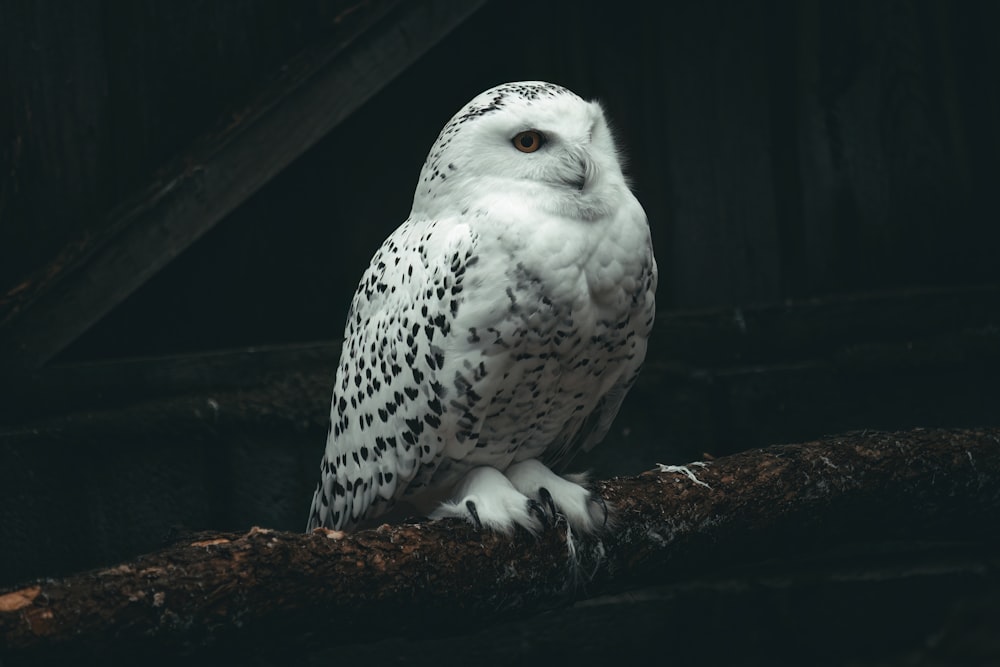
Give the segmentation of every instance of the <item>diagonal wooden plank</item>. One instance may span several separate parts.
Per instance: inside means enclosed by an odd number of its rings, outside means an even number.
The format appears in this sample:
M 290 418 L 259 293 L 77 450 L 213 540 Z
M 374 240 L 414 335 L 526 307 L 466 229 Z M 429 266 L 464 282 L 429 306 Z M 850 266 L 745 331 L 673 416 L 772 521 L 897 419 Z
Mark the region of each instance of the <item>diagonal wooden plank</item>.
M 42 366 L 356 109 L 483 4 L 485 0 L 456 3 L 449 0 L 399 1 L 363 1 L 343 14 L 342 28 L 324 48 L 303 52 L 253 104 L 234 116 L 237 120 L 219 134 L 200 141 L 169 166 L 136 198 L 113 211 L 102 232 L 74 241 L 37 274 L 0 297 L 0 374 L 10 377 L 18 371 Z

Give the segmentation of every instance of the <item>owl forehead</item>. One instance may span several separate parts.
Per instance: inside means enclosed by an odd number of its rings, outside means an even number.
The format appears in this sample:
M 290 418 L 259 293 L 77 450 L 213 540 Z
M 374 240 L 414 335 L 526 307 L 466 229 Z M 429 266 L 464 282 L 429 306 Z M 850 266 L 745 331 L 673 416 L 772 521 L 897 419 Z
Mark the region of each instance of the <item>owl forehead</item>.
M 599 113 L 595 105 L 587 102 L 568 89 L 551 83 L 536 81 L 528 81 L 502 84 L 478 95 L 457 113 L 442 130 L 438 141 L 446 146 L 455 135 L 474 127 L 478 129 L 500 125 L 509 130 L 542 129 L 557 122 L 565 129 L 579 124 L 588 128 Z

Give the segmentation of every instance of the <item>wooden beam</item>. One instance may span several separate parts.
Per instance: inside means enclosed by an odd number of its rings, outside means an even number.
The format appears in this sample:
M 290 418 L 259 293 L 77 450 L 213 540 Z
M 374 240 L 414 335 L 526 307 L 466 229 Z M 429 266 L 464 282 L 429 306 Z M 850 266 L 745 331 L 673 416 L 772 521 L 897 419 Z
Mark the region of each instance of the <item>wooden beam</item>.
M 91 234 L 66 246 L 43 270 L 0 297 L 0 373 L 42 366 L 356 109 L 483 4 L 484 0 L 465 2 L 426 0 L 408 2 L 367 0 L 342 13 L 340 28 L 325 47 L 300 54 L 252 105 L 233 114 L 234 122 L 218 134 L 204 138 L 161 172 L 138 197 L 115 210 L 100 233 Z
M 837 296 L 733 308 L 660 312 L 654 329 L 656 339 L 670 342 L 669 346 L 653 346 L 639 384 L 667 401 L 670 386 L 689 386 L 693 377 L 712 378 L 724 383 L 776 373 L 786 378 L 791 371 L 810 378 L 822 376 L 829 387 L 876 372 L 886 373 L 948 367 L 957 373 L 984 372 L 1000 364 L 1000 284 L 945 289 L 933 288 Z M 178 355 L 60 364 L 0 376 L 0 424 L 11 424 L 78 411 L 115 409 L 143 400 L 230 390 L 268 392 L 270 386 L 289 377 L 309 377 L 309 386 L 324 386 L 322 403 L 327 400 L 340 352 L 339 341 L 266 346 Z M 327 404 L 316 414 L 325 418 Z
M 215 392 L 260 391 L 293 377 L 309 377 L 311 382 L 323 383 L 322 402 L 328 404 L 340 351 L 340 342 L 279 345 L 157 357 L 142 357 L 67 364 L 55 364 L 18 375 L 15 383 L 0 382 L 0 424 L 79 411 L 101 411 L 119 409 L 134 403 L 178 396 L 202 395 Z M 311 397 L 297 391 L 296 396 L 311 402 Z M 318 414 L 326 416 L 327 404 Z

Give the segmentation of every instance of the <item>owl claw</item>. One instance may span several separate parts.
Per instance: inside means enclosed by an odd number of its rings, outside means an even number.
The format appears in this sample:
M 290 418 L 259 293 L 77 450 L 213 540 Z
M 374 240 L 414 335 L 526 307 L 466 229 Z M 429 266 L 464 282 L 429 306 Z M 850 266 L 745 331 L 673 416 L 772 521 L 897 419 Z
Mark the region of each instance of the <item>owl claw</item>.
M 549 525 L 549 520 L 544 508 L 539 502 L 533 499 L 528 499 L 527 505 L 528 507 L 528 511 L 538 517 L 542 525 L 542 529 L 548 529 Z
M 486 466 L 480 466 L 466 473 L 454 490 L 455 500 L 443 502 L 430 514 L 431 518 L 457 518 L 472 524 L 481 532 L 494 531 L 510 535 L 518 525 L 533 534 L 537 534 L 544 526 L 533 509 L 529 497 L 519 492 L 499 470 Z
M 545 509 L 551 523 L 558 525 L 561 520 L 572 526 L 573 530 L 579 534 L 593 533 L 608 525 L 611 512 L 605 501 L 588 489 L 585 475 L 574 475 L 563 477 L 556 474 L 537 459 L 529 459 L 510 465 L 504 474 L 516 489 L 529 498 L 535 498 Z
M 468 511 L 471 517 L 473 518 L 475 526 L 477 530 L 482 531 L 483 529 L 483 525 L 481 521 L 475 504 L 472 500 L 468 500 L 465 504 Z
M 544 487 L 540 487 L 538 490 L 538 494 L 541 500 L 547 507 L 549 514 L 555 519 L 558 515 L 555 504 L 550 492 Z

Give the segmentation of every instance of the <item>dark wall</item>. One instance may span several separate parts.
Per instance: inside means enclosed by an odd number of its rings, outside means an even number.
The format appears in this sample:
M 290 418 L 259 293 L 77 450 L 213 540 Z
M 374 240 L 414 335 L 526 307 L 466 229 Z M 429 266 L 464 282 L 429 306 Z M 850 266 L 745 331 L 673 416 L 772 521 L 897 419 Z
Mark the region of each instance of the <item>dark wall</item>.
M 497 1 L 489 4 L 128 299 L 61 356 L 65 361 L 337 338 L 358 279 L 381 240 L 406 217 L 420 165 L 440 128 L 471 96 L 501 81 L 536 78 L 555 81 L 603 101 L 616 127 L 638 197 L 649 213 L 661 273 L 660 308 L 648 364 L 605 445 L 579 464 L 601 475 L 638 472 L 656 461 L 678 461 L 849 429 L 996 423 L 999 292 L 994 285 L 961 291 L 962 284 L 1000 283 L 1000 207 L 994 192 L 1000 180 L 998 3 L 992 2 L 697 1 L 596 3 Z M 335 348 L 327 345 L 316 356 L 284 350 L 270 366 L 249 353 L 215 374 L 206 358 L 54 368 L 33 387 L 12 387 L 31 410 L 1 400 L 11 417 L 0 437 L 0 583 L 114 561 L 157 546 L 170 526 L 237 529 L 253 524 L 301 530 L 322 449 Z M 343 2 L 10 1 L 0 3 L 0 293 L 78 234 L 99 228 L 107 212 L 199 137 L 225 124 L 282 62 L 329 31 Z M 260 369 L 285 367 L 285 352 L 302 367 L 278 382 Z M 224 387 L 193 380 L 228 377 Z
M 64 243 L 99 227 L 109 209 L 149 181 L 154 171 L 190 142 L 226 123 L 252 96 L 260 83 L 292 56 L 315 41 L 335 24 L 337 3 L 316 0 L 187 2 L 92 0 L 75 2 L 13 0 L 0 4 L 0 155 L 4 168 L 0 176 L 0 286 L 3 290 L 48 258 Z
M 1000 206 L 991 192 L 1000 179 L 998 132 L 1000 51 L 991 33 L 1000 11 L 994 2 L 714 2 L 600 4 L 501 2 L 491 3 L 92 330 L 64 358 L 89 358 L 337 337 L 357 279 L 377 245 L 406 215 L 419 167 L 439 128 L 472 95 L 505 79 L 549 79 L 604 102 L 617 129 L 637 194 L 649 213 L 662 275 L 658 299 L 664 308 L 704 307 L 910 286 L 994 282 L 1000 279 Z M 86 226 L 99 224 L 101 213 L 143 182 L 161 162 L 238 107 L 269 70 L 321 33 L 335 17 L 324 3 L 95 3 L 5 3 L 7 105 L 0 125 L 6 162 L 0 208 L 0 281 L 8 284 Z

